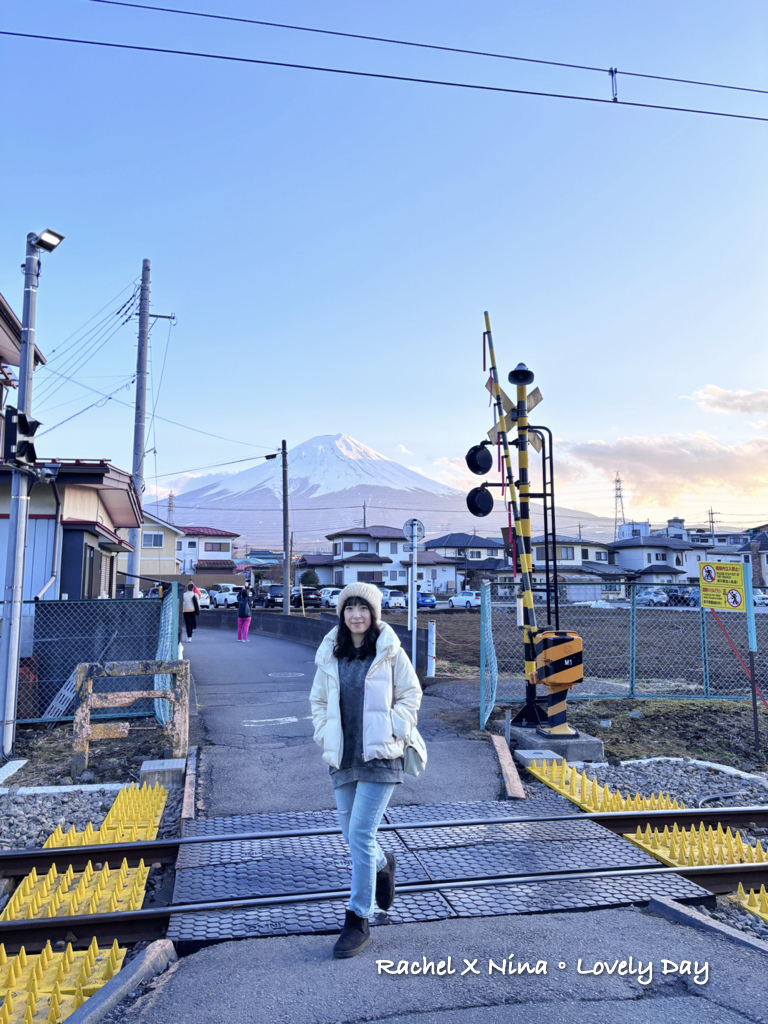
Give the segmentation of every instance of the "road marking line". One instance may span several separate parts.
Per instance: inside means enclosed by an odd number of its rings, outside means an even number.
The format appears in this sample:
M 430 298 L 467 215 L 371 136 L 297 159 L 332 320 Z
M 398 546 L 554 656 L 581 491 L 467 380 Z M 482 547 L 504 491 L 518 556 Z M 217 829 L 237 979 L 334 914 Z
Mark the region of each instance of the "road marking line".
M 288 717 L 260 720 L 245 720 L 242 724 L 246 727 L 258 727 L 266 725 L 284 725 L 297 723 L 300 719 L 293 716 Z M 309 720 L 313 716 L 305 716 L 300 720 Z

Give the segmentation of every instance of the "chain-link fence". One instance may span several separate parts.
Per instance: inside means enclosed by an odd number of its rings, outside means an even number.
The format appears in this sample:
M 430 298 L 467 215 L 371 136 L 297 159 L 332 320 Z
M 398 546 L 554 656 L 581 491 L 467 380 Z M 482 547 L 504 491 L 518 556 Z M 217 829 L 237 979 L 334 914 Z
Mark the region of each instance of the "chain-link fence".
M 717 611 L 699 607 L 699 587 L 636 583 L 604 584 L 597 582 L 569 581 L 558 585 L 560 629 L 577 632 L 583 643 L 584 682 L 572 690 L 569 699 L 596 697 L 747 698 L 751 696 L 747 628 L 748 612 Z M 481 667 L 481 716 L 483 712 L 483 692 L 501 702 L 524 700 L 525 688 L 519 588 L 512 585 L 485 584 L 482 608 L 483 661 Z M 758 651 L 755 655 L 756 681 L 768 680 L 768 608 L 757 607 L 755 618 Z M 534 605 L 538 629 L 556 624 L 547 618 L 544 588 L 534 588 Z
M 173 587 L 169 587 L 163 599 L 23 602 L 17 716 L 18 723 L 64 720 L 71 717 L 75 691 L 75 670 L 78 664 L 165 659 L 178 657 L 178 633 L 177 602 Z M 94 679 L 94 692 L 142 690 L 146 688 L 146 677 L 113 677 Z M 155 714 L 153 704 L 164 705 L 164 701 L 142 701 L 120 712 L 120 716 Z M 157 676 L 154 689 L 165 688 L 164 677 Z

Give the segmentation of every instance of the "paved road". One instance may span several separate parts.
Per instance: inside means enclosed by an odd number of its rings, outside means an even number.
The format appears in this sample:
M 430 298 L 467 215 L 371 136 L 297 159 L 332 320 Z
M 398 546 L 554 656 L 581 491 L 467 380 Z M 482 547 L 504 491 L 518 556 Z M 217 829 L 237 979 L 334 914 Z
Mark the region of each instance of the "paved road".
M 200 627 L 184 653 L 192 661 L 199 711 L 192 740 L 201 744 L 204 811 L 205 816 L 331 808 L 335 806 L 327 770 L 321 762 L 319 749 L 313 742 L 308 697 L 314 675 L 314 649 L 296 643 L 252 634 L 250 644 L 237 643 L 232 630 Z M 429 745 L 429 769 L 417 780 L 409 777 L 396 791 L 393 803 L 428 803 L 498 798 L 502 787 L 495 757 L 489 743 L 471 738 L 460 705 L 426 691 L 418 724 Z
M 280 937 L 224 943 L 185 958 L 132 1003 L 124 1004 L 109 1016 L 114 1024 L 325 1024 L 365 1021 L 403 1024 L 585 1024 L 768 1024 L 765 978 L 768 958 L 719 938 L 632 909 L 476 918 L 374 928 L 372 948 L 351 961 L 334 961 L 330 955 L 334 937 L 319 935 Z M 292 643 L 259 636 L 243 646 L 227 630 L 199 629 L 189 649 L 200 707 L 195 730 L 202 747 L 204 815 L 333 807 L 330 784 L 311 736 L 307 698 L 313 675 L 312 650 Z M 499 779 L 489 743 L 468 738 L 468 725 L 461 705 L 450 702 L 451 689 L 435 687 L 444 696 L 425 695 L 420 725 L 429 742 L 430 762 L 426 774 L 399 787 L 396 800 L 410 803 L 494 798 L 499 795 Z M 377 960 L 401 964 L 448 961 L 457 973 L 440 977 L 380 974 Z M 601 960 L 609 964 L 630 958 L 643 964 L 646 980 L 649 960 L 654 965 L 650 985 L 639 984 L 636 976 L 582 974 Z M 489 974 L 489 959 L 500 965 L 510 957 L 531 963 L 546 961 L 546 975 Z M 689 960 L 708 964 L 706 985 L 695 985 L 692 975 L 662 974 L 662 958 L 677 964 Z M 466 957 L 480 973 L 461 974 Z

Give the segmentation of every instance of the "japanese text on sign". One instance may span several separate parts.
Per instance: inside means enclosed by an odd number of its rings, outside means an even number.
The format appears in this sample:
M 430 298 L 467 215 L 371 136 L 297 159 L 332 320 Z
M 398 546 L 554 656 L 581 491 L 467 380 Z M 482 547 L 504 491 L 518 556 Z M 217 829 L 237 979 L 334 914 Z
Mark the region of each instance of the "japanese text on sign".
M 700 590 L 701 606 L 719 610 L 746 611 L 743 566 L 737 563 L 703 562 L 699 566 Z

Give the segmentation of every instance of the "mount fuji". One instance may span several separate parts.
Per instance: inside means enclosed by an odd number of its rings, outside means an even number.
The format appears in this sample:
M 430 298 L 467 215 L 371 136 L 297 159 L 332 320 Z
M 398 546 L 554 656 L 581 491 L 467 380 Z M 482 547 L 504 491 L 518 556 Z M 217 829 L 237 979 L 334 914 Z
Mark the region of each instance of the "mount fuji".
M 507 519 L 499 502 L 499 510 L 480 522 L 466 511 L 465 493 L 399 464 L 346 434 L 316 436 L 288 451 L 288 482 L 290 525 L 296 552 L 328 548 L 326 534 L 352 526 L 371 525 L 401 526 L 407 519 L 416 516 L 424 521 L 427 537 L 458 530 L 496 537 Z M 279 458 L 235 473 L 215 473 L 189 480 L 175 496 L 175 520 L 177 524 L 213 526 L 240 534 L 239 547 L 282 547 L 282 466 Z M 148 511 L 167 519 L 167 501 L 145 504 Z M 534 531 L 541 530 L 541 513 L 532 507 Z M 587 520 L 598 522 L 597 517 L 581 514 L 591 533 L 597 532 Z

